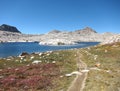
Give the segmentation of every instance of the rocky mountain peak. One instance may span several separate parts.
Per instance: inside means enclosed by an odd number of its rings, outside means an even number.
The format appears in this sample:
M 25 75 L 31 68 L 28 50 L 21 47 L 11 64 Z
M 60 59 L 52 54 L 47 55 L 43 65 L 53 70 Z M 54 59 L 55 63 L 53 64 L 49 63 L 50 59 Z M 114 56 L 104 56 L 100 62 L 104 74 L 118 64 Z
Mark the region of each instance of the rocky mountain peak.
M 48 33 L 49 34 L 60 33 L 62 31 L 57 30 L 53 30 Z
M 78 30 L 74 31 L 77 32 L 79 34 L 88 34 L 86 35 L 97 33 L 96 31 L 89 27 L 84 27 L 86 28 Z
M 11 32 L 21 33 L 16 27 L 5 24 L 2 24 L 0 27 L 1 32 L 2 31 L 6 31 Z
M 98 33 L 96 31 L 89 27 L 87 27 L 82 30 L 86 31 L 96 33 Z

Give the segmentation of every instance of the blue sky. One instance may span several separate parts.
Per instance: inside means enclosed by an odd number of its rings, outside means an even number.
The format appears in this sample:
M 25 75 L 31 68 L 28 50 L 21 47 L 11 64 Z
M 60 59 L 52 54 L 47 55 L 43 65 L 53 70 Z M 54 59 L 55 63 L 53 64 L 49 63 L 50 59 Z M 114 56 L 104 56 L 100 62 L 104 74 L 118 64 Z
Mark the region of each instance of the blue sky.
M 92 28 L 98 32 L 98 33 L 111 32 L 116 33 L 120 33 L 120 0 L 0 0 L 0 25 L 2 24 L 6 24 L 10 25 L 15 26 L 23 33 L 30 34 L 39 34 L 46 33 L 50 31 L 55 29 L 63 31 L 72 31 L 85 28 L 87 26 Z

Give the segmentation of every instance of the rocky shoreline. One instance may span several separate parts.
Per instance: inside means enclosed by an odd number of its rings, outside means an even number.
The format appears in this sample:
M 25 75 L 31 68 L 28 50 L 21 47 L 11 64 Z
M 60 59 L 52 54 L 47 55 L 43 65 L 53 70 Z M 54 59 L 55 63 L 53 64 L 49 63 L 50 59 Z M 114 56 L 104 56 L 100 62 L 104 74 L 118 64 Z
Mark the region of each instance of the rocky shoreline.
M 113 36 L 118 35 L 116 34 L 110 33 L 108 32 L 101 34 L 98 33 L 94 30 L 88 27 L 86 27 L 86 28 L 78 30 L 77 30 L 70 32 L 55 30 L 52 31 L 48 33 L 44 34 L 23 34 L 19 32 L 12 32 L 8 30 L 9 31 L 6 31 L 0 30 L 0 42 L 40 42 L 41 45 L 66 45 L 77 44 L 79 42 L 102 42 L 107 39 L 108 39 Z M 12 29 L 10 28 L 6 27 L 8 28 L 6 29 Z M 14 28 L 16 29 L 18 28 Z M 17 31 L 19 30 L 15 30 Z

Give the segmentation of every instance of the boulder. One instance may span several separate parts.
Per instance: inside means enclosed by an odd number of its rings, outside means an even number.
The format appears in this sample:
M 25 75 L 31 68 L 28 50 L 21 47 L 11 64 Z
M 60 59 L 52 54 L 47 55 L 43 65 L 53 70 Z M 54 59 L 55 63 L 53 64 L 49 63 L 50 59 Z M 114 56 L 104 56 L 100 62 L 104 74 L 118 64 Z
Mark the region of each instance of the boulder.
M 26 52 L 23 52 L 19 55 L 22 56 L 30 55 Z

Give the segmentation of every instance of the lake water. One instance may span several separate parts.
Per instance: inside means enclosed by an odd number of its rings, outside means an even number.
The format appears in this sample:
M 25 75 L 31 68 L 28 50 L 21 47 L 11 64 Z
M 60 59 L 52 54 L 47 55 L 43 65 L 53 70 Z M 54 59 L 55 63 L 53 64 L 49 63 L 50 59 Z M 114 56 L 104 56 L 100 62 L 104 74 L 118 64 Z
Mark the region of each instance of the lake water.
M 97 45 L 99 42 L 82 42 L 78 44 L 74 45 L 70 45 L 56 46 L 41 45 L 37 44 L 39 43 L 29 42 L 15 42 L 11 43 L 0 43 L 0 57 L 16 56 L 17 56 L 23 52 L 33 53 L 34 52 L 43 52 L 57 50 L 63 50 L 77 48 L 81 48 L 91 46 Z

